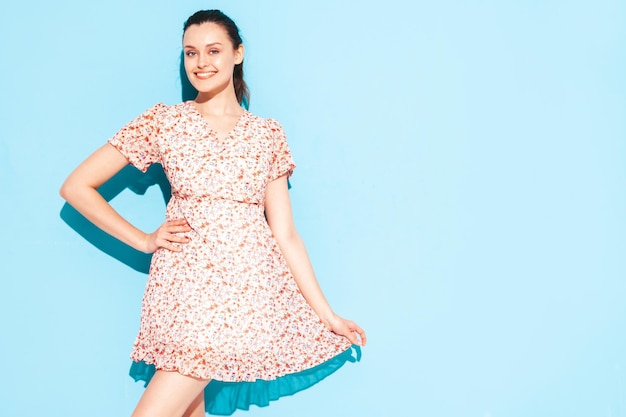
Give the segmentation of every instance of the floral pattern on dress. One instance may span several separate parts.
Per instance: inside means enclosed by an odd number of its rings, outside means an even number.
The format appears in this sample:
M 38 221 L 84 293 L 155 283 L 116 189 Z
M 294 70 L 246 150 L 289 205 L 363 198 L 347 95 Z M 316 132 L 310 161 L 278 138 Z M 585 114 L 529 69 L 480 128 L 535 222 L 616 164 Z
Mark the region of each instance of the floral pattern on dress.
M 189 243 L 180 245 L 180 253 L 160 248 L 154 253 L 143 299 L 139 332 L 130 358 L 154 365 L 158 368 L 200 378 L 231 382 L 269 380 L 312 368 L 347 350 L 351 345 L 347 338 L 335 334 L 326 328 L 301 294 L 264 216 L 265 189 L 269 182 L 284 175 L 291 175 L 295 166 L 282 128 L 276 120 L 258 117 L 246 110 L 231 131 L 220 139 L 190 101 L 172 106 L 157 104 L 129 123 L 109 140 L 133 165 L 144 172 L 152 163 L 161 163 L 172 188 L 172 197 L 166 208 L 167 220 L 185 218 L 193 230 L 183 234 L 191 239 Z

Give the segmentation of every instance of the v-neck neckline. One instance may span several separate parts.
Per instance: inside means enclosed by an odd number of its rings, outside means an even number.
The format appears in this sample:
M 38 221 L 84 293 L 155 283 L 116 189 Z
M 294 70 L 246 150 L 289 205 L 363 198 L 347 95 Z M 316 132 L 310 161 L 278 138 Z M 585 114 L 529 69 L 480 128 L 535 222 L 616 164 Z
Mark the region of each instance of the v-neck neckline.
M 239 128 L 248 112 L 247 110 L 243 109 L 243 113 L 239 116 L 236 122 L 231 129 L 225 132 L 221 135 L 212 127 L 209 121 L 200 111 L 194 104 L 193 100 L 183 102 L 191 109 L 191 112 L 201 119 L 206 126 L 211 135 L 214 137 L 217 143 L 223 144 L 225 140 L 232 137 L 238 128 Z

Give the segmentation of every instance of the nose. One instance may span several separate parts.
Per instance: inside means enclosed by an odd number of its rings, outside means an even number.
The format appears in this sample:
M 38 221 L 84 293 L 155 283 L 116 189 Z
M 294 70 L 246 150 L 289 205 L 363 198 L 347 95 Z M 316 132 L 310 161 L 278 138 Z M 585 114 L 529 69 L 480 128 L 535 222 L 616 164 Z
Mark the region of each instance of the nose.
M 199 68 L 203 68 L 209 65 L 209 55 L 205 53 L 200 53 L 198 57 L 198 59 L 197 64 Z

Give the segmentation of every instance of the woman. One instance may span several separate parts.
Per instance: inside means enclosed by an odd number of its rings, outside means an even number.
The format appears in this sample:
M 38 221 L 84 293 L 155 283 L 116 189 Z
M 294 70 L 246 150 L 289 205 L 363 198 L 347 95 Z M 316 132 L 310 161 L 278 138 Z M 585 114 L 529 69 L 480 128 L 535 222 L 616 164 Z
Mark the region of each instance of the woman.
M 304 246 L 294 226 L 286 182 L 294 167 L 282 128 L 276 121 L 255 116 L 240 106 L 249 96 L 243 77 L 244 48 L 235 23 L 220 11 L 208 10 L 195 13 L 185 22 L 183 38 L 184 66 L 189 80 L 198 92 L 195 100 L 171 106 L 157 104 L 127 125 L 73 171 L 62 186 L 61 195 L 94 224 L 135 249 L 154 254 L 143 302 L 140 329 L 131 356 L 134 361 L 155 365 L 156 371 L 132 416 L 203 416 L 205 408 L 203 391 L 211 379 L 229 382 L 272 380 L 320 366 L 350 348 L 352 344 L 365 345 L 365 332 L 353 322 L 335 314 L 320 289 Z M 129 163 L 144 171 L 154 162 L 161 163 L 172 186 L 172 197 L 166 209 L 166 221 L 154 232 L 146 233 L 136 228 L 117 213 L 98 193 L 96 189 Z

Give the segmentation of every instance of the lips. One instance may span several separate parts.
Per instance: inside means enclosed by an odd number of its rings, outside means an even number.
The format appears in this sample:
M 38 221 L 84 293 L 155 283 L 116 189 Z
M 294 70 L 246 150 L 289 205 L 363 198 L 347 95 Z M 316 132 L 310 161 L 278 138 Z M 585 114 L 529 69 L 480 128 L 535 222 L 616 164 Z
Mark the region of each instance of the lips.
M 201 80 L 205 80 L 208 79 L 217 73 L 217 71 L 207 71 L 203 72 L 195 72 L 196 79 L 197 78 Z

